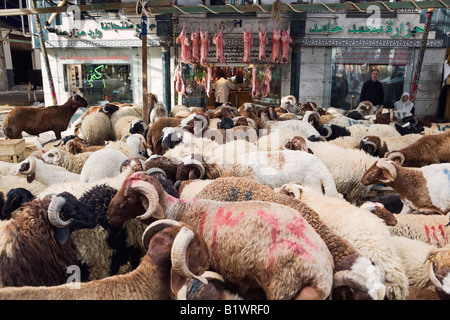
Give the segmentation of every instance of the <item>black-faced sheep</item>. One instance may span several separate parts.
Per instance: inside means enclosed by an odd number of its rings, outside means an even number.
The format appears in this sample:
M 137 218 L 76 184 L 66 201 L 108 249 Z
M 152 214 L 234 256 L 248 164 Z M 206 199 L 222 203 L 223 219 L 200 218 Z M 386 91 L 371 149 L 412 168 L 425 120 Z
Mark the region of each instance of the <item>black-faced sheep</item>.
M 5 300 L 13 299 L 42 300 L 153 300 L 167 300 L 172 297 L 171 285 L 185 283 L 186 279 L 195 278 L 207 284 L 207 280 L 200 275 L 208 268 L 208 252 L 205 242 L 187 225 L 177 222 L 168 224 L 164 221 L 158 222 L 149 226 L 143 236 L 143 243 L 148 248 L 145 256 L 137 269 L 127 274 L 110 277 L 85 283 L 70 283 L 52 287 L 36 287 L 6 288 L 0 289 L 0 299 Z
M 15 219 L 0 222 L 1 247 L 0 252 L 0 286 L 20 286 L 29 285 L 33 286 L 46 285 L 58 285 L 65 282 L 68 276 L 65 272 L 66 268 L 72 265 L 77 265 L 76 249 L 73 242 L 69 239 L 72 232 L 85 228 L 93 228 L 97 223 L 95 214 L 83 204 L 70 194 L 62 193 L 55 197 L 49 196 L 41 200 L 36 199 L 24 204 Z
M 43 108 L 29 107 L 17 107 L 10 111 L 3 121 L 2 126 L 3 131 L 6 137 L 12 139 L 23 139 L 22 132 L 24 131 L 31 135 L 38 135 L 41 133 L 48 131 L 53 131 L 57 139 L 61 139 L 61 132 L 66 131 L 70 120 L 76 111 L 80 108 L 84 108 L 88 106 L 87 101 L 82 97 L 78 95 L 74 95 L 68 99 L 66 103 L 60 106 L 51 106 Z
M 141 173 L 136 173 L 126 179 L 118 193 L 113 199 L 108 209 L 109 223 L 120 224 L 127 220 L 138 217 L 143 223 L 156 219 L 167 218 L 182 221 L 192 226 L 206 241 L 210 255 L 210 264 L 213 269 L 221 274 L 226 280 L 238 285 L 245 292 L 249 286 L 256 286 L 264 289 L 267 299 L 326 299 L 331 292 L 333 277 L 333 263 L 332 258 L 324 242 L 302 217 L 294 209 L 277 204 L 265 202 L 247 202 L 227 203 L 201 199 L 185 201 L 168 196 L 154 177 Z M 289 266 L 285 265 L 282 261 L 289 261 Z M 237 233 L 232 236 L 232 231 Z
M 450 211 L 450 187 L 449 183 L 450 175 L 450 163 L 434 164 L 419 168 L 407 168 L 399 165 L 393 161 L 383 158 L 375 162 L 362 176 L 361 181 L 364 185 L 381 184 L 391 187 L 400 194 L 403 204 L 403 210 L 399 213 L 410 213 L 414 209 L 420 212 L 444 214 L 444 215 Z
M 443 133 L 435 135 L 428 135 L 424 136 L 414 143 L 400 150 L 393 150 L 385 156 L 389 159 L 395 161 L 399 164 L 406 167 L 423 167 L 431 164 L 444 163 L 450 163 L 450 131 L 448 131 Z
M 13 188 L 7 192 L 2 211 L 1 210 L 0 220 L 8 220 L 12 217 L 12 213 L 19 208 L 25 203 L 35 199 L 35 196 L 28 190 L 24 188 Z
M 332 294 L 332 299 L 340 299 L 344 297 L 341 292 L 342 288 L 338 284 L 341 274 L 339 271 L 347 270 L 346 271 L 354 270 L 355 275 L 348 275 L 347 283 L 341 285 L 352 292 L 352 298 L 360 299 L 368 298 L 368 292 L 370 288 L 367 279 L 372 277 L 372 274 L 366 273 L 363 269 L 357 270 L 356 265 L 370 265 L 371 263 L 365 258 L 359 255 L 358 251 L 346 240 L 339 236 L 331 229 L 326 225 L 317 213 L 298 199 L 299 195 L 293 198 L 290 192 L 302 191 L 299 189 L 289 190 L 280 188 L 280 192 L 276 191 L 269 187 L 260 184 L 250 179 L 249 178 L 219 178 L 214 180 L 203 188 L 199 187 L 196 182 L 191 186 L 185 183 L 180 190 L 180 198 L 185 198 L 185 194 L 189 196 L 186 200 L 196 198 L 230 202 L 241 201 L 267 201 L 289 206 L 301 214 L 320 236 L 325 242 L 332 255 L 335 266 L 335 281 L 334 285 L 335 289 Z M 188 189 L 194 188 L 198 193 L 193 195 Z M 381 298 L 374 295 L 375 292 L 371 292 L 375 298 Z M 358 274 L 358 270 L 363 272 Z

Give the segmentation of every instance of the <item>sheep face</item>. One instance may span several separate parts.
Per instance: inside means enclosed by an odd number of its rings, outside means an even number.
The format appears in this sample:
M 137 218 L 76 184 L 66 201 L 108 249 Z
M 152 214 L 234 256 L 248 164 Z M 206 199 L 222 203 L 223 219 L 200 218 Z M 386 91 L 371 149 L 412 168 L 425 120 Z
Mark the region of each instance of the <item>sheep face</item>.
M 154 201 L 150 204 L 147 197 L 143 196 L 141 192 L 132 188 L 133 184 L 142 180 L 149 182 L 153 185 L 156 190 L 155 194 L 161 195 L 164 191 L 156 178 L 142 172 L 139 172 L 132 175 L 125 180 L 117 193 L 112 199 L 108 208 L 107 215 L 108 222 L 112 225 L 121 225 L 126 221 L 131 219 L 138 218 L 150 208 L 152 212 L 152 218 L 159 219 L 164 218 L 164 211 L 162 206 L 159 202 L 159 197 L 154 197 Z
M 308 148 L 306 142 L 304 138 L 300 136 L 295 136 L 290 138 L 286 141 L 285 146 L 286 149 L 303 151 L 308 152 Z
M 33 194 L 28 190 L 23 188 L 15 188 L 9 190 L 6 196 L 6 200 L 2 210 L 2 216 L 1 214 L 0 219 L 6 219 L 6 220 L 11 218 L 11 213 L 20 207 L 23 203 L 31 201 L 35 198 Z
M 364 185 L 368 185 L 380 183 L 387 184 L 396 180 L 396 169 L 392 161 L 385 160 L 381 160 L 374 163 L 364 174 L 361 179 L 361 183 Z
M 67 103 L 66 101 L 66 104 L 70 103 L 71 107 L 76 110 L 79 108 L 86 108 L 88 105 L 87 101 L 82 97 L 79 95 L 77 94 L 70 98 L 69 99 Z

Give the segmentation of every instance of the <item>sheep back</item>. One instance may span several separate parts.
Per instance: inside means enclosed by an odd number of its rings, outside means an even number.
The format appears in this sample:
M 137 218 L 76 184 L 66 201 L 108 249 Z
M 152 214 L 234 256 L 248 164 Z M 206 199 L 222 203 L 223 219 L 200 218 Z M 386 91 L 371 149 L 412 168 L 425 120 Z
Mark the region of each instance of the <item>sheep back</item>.
M 111 121 L 108 115 L 102 112 L 98 112 L 87 115 L 84 119 L 81 125 L 81 132 L 86 143 L 91 146 L 98 145 L 104 145 L 106 141 L 114 140 L 114 133 L 112 128 Z
M 84 165 L 81 171 L 80 176 L 80 182 L 91 182 L 99 180 L 110 177 L 114 177 L 120 174 L 120 167 L 123 162 L 129 158 L 122 152 L 118 150 L 114 149 L 102 149 L 92 153 Z

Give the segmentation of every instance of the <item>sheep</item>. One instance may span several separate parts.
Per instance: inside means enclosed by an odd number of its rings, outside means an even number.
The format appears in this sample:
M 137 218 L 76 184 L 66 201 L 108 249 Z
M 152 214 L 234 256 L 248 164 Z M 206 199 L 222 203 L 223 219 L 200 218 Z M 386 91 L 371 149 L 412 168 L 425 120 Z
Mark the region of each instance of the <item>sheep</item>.
M 95 214 L 70 194 L 65 192 L 54 196 L 49 196 L 42 199 L 36 199 L 24 204 L 16 218 L 0 222 L 0 266 L 0 287 L 7 286 L 21 286 L 58 285 L 65 282 L 67 278 L 64 269 L 72 265 L 77 265 L 76 249 L 73 243 L 69 238 L 71 233 L 82 228 L 93 228 L 96 224 Z
M 303 191 L 301 194 L 301 200 L 312 209 L 319 214 L 325 224 L 340 236 L 348 241 L 354 246 L 361 256 L 365 257 L 382 270 L 385 274 L 386 296 L 389 300 L 404 300 L 408 294 L 408 281 L 405 268 L 397 254 L 393 245 L 390 240 L 390 236 L 389 227 L 379 218 L 365 209 L 357 207 L 342 199 L 327 196 L 307 186 L 303 186 Z
M 291 95 L 287 95 L 289 96 L 282 97 L 281 100 L 280 108 L 284 110 L 289 113 L 298 114 L 300 113 L 300 108 L 297 104 L 297 100 L 296 100 L 295 96 Z
M 448 131 L 443 133 L 435 135 L 427 135 L 422 137 L 414 143 L 404 148 L 395 150 L 387 154 L 385 157 L 396 162 L 401 165 L 407 167 L 421 167 L 433 164 L 444 163 L 450 162 L 450 131 Z
M 333 124 L 331 124 L 325 123 L 318 128 L 318 132 L 328 141 L 334 140 L 338 138 L 339 137 L 350 136 L 351 134 L 349 130 L 345 127 Z
M 98 112 L 100 110 L 101 106 L 91 106 L 76 120 L 73 122 L 72 122 L 71 126 L 73 129 L 74 135 L 78 136 L 81 132 L 81 126 L 82 122 L 87 115 Z
M 123 137 L 129 134 L 131 126 L 132 123 L 141 120 L 141 119 L 135 116 L 126 116 L 119 118 L 116 122 L 114 129 L 113 127 L 115 140 L 119 140 Z
M 129 133 L 132 134 L 141 134 L 145 137 L 147 132 L 149 128 L 149 125 L 144 122 L 144 120 L 137 118 L 133 120 L 132 120 L 130 124 Z
M 54 165 L 59 166 L 73 173 L 80 174 L 83 167 L 85 163 L 90 156 L 94 152 L 87 152 L 81 153 L 74 155 L 67 151 L 56 148 L 52 148 L 42 155 L 42 157 L 45 163 Z
M 401 149 L 410 145 L 422 138 L 422 135 L 418 134 L 408 134 L 408 135 L 397 137 L 387 138 L 381 138 L 377 136 L 364 136 L 360 143 L 360 148 L 368 153 L 373 156 L 377 156 L 381 158 L 385 157 L 385 154 L 392 150 L 396 150 Z
M 122 152 L 129 158 L 140 158 L 144 159 L 143 154 L 146 154 L 146 148 L 147 144 L 145 140 L 145 137 L 140 134 L 128 134 L 118 141 L 111 141 L 107 142 L 104 149 L 114 149 L 118 150 Z
M 152 124 L 159 119 L 168 116 L 167 111 L 163 103 L 161 102 L 157 102 L 155 106 L 151 109 L 149 123 Z
M 75 155 L 76 154 L 86 152 L 93 152 L 104 148 L 106 146 L 90 146 L 82 139 L 78 137 L 75 137 L 75 138 L 67 142 L 64 149 Z
M 226 281 L 236 284 L 245 292 L 249 286 L 254 285 L 263 289 L 267 299 L 325 299 L 331 292 L 333 277 L 333 261 L 330 253 L 323 241 L 309 224 L 292 208 L 272 203 L 254 201 L 250 203 L 244 202 L 230 203 L 199 199 L 187 201 L 167 196 L 155 178 L 142 173 L 135 173 L 124 181 L 123 185 L 111 202 L 108 211 L 109 222 L 114 225 L 119 225 L 128 219 L 137 218 L 146 223 L 159 218 L 167 218 L 185 222 L 193 227 L 206 241 L 210 255 L 209 261 L 211 268 L 222 275 Z M 138 194 L 145 196 L 146 209 L 141 205 Z M 289 266 L 284 265 L 284 261 L 289 261 Z M 284 247 L 289 243 L 288 248 Z
M 17 175 L 24 175 L 27 177 L 27 181 L 30 183 L 35 179 L 43 184 L 47 186 L 57 183 L 72 181 L 80 181 L 80 175 L 69 171 L 62 168 L 57 170 L 54 169 L 59 167 L 57 166 L 47 164 L 41 160 L 33 157 L 29 157 L 18 164 L 15 173 Z
M 186 184 L 180 190 L 180 198 L 188 200 L 196 198 L 220 201 L 267 201 L 289 206 L 297 211 L 302 215 L 321 237 L 325 242 L 333 257 L 336 275 L 342 270 L 357 269 L 356 265 L 370 265 L 370 262 L 365 258 L 361 257 L 357 251 L 350 243 L 333 232 L 322 220 L 316 212 L 297 199 L 293 199 L 288 193 L 284 193 L 285 189 L 279 191 L 260 184 L 253 180 L 244 178 L 231 178 L 219 178 L 210 182 L 205 187 L 197 182 Z M 354 296 L 362 298 L 368 295 L 361 292 L 362 288 L 375 287 L 366 282 L 349 283 L 346 285 L 359 292 Z M 363 268 L 359 268 L 360 276 L 350 277 L 355 281 L 361 277 L 368 279 L 374 275 L 364 272 Z M 381 293 L 376 290 L 371 291 L 372 298 L 382 298 L 383 285 L 380 283 L 379 289 Z M 336 292 L 332 292 L 333 299 L 337 299 L 340 295 Z M 379 282 L 383 281 L 379 278 Z
M 208 252 L 205 242 L 187 225 L 177 222 L 160 221 L 147 227 L 142 240 L 148 251 L 137 269 L 124 275 L 119 275 L 84 283 L 69 283 L 51 287 L 38 287 L 6 288 L 0 289 L 0 299 L 5 300 L 13 299 L 42 300 L 139 300 L 166 300 L 172 297 L 170 289 L 171 283 L 182 283 L 185 278 L 195 278 L 206 284 L 208 280 L 200 275 L 208 268 Z
M 180 119 L 188 117 L 191 113 L 188 107 L 183 105 L 175 105 L 171 110 L 169 117 L 180 118 Z
M 362 184 L 367 185 L 377 184 L 381 183 L 392 188 L 401 195 L 401 199 L 404 205 L 400 214 L 411 213 L 413 209 L 420 212 L 429 213 L 447 214 L 450 210 L 450 186 L 448 182 L 450 177 L 450 163 L 436 164 L 429 165 L 421 168 L 407 168 L 399 165 L 393 161 L 384 158 L 375 162 L 364 174 L 361 179 Z
M 380 203 L 389 211 L 394 214 L 400 213 L 403 207 L 403 204 L 401 200 L 401 196 L 399 194 L 395 193 L 387 193 L 383 194 L 378 194 L 374 196 L 365 198 L 369 201 L 373 202 Z
M 35 196 L 27 189 L 18 187 L 20 188 L 14 188 L 9 190 L 6 195 L 6 199 L 4 199 L 4 204 L 1 211 L 0 220 L 8 220 L 12 217 L 12 213 L 19 208 L 25 203 L 35 199 Z
M 371 187 L 361 183 L 361 178 L 369 167 L 378 159 L 367 154 L 364 151 L 355 149 L 348 149 L 326 142 L 313 142 L 307 141 L 308 148 L 310 148 L 315 156 L 326 166 L 334 179 L 337 191 L 344 196 L 346 200 L 357 205 L 362 204 Z
M 133 116 L 139 118 L 144 119 L 141 114 L 142 110 L 139 107 L 135 106 L 123 106 L 118 109 L 118 110 L 111 114 L 110 113 L 110 117 L 111 127 L 114 128 L 118 120 L 119 119 L 125 116 Z
M 82 97 L 78 95 L 74 95 L 69 98 L 64 105 L 56 106 L 51 106 L 43 108 L 29 107 L 17 107 L 10 111 L 2 123 L 2 129 L 6 137 L 10 139 L 23 139 L 22 132 L 24 131 L 31 135 L 38 135 L 43 132 L 52 131 L 55 133 L 56 139 L 61 140 L 61 132 L 66 131 L 70 120 L 76 111 L 80 108 L 86 108 L 88 105 L 86 100 Z
M 387 226 L 395 226 L 398 222 L 396 218 L 393 213 L 386 209 L 382 203 L 375 202 L 371 201 L 367 201 L 361 205 L 360 208 L 365 209 L 369 211 L 384 221 Z
M 105 113 L 101 112 L 93 113 L 85 117 L 81 125 L 81 131 L 83 138 L 87 144 L 92 146 L 96 145 L 99 146 L 103 146 L 106 141 L 113 140 L 115 139 L 113 128 L 111 124 L 110 116 Z
M 419 240 L 430 245 L 432 245 L 438 248 L 442 248 L 450 243 L 450 232 L 446 226 L 448 222 L 448 217 L 440 215 L 434 215 L 412 214 L 402 215 L 396 214 L 397 225 L 390 227 L 390 232 L 392 236 L 399 236 L 415 240 Z
M 129 158 L 122 152 L 118 150 L 114 149 L 106 149 L 106 148 L 94 152 L 89 156 L 82 169 L 79 176 L 79 182 L 91 182 L 99 180 L 105 178 L 117 176 L 120 172 L 120 167 L 123 162 Z
M 181 123 L 181 118 L 165 117 L 156 121 L 152 124 L 147 132 L 146 141 L 149 146 L 149 150 L 154 154 L 163 155 L 166 150 L 161 146 L 161 138 L 163 133 L 163 129 L 167 127 L 178 127 Z
M 280 187 L 284 184 L 295 180 L 300 182 L 328 195 L 342 198 L 342 196 L 337 190 L 333 177 L 327 168 L 315 155 L 305 152 L 294 150 L 281 150 L 279 151 L 260 151 L 247 153 L 237 159 L 237 164 L 248 167 L 249 175 L 256 181 L 262 184 L 273 187 Z
M 384 124 L 372 124 L 368 125 L 356 124 L 347 128 L 350 132 L 351 136 L 359 140 L 361 140 L 366 136 L 372 135 L 377 136 L 381 138 L 386 138 L 399 137 L 401 136 L 393 126 Z

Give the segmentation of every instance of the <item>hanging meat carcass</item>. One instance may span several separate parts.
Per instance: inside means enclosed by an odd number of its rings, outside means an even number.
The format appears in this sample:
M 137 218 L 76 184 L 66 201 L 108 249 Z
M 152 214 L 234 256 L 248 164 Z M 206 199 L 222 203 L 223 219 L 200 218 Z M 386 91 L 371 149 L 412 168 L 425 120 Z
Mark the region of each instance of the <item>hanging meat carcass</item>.
M 181 94 L 186 96 L 185 85 L 182 79 L 181 68 L 181 64 L 178 64 L 178 65 L 175 70 L 174 78 L 175 82 L 174 86 L 176 91 Z
M 197 30 L 193 32 L 191 32 L 191 42 L 192 50 L 191 59 L 193 63 L 196 63 L 200 61 L 200 33 L 198 28 L 197 26 Z
M 225 42 L 223 32 L 223 24 L 219 33 L 215 33 L 215 34 L 212 41 L 216 46 L 216 54 L 217 62 L 220 63 L 226 63 L 226 60 L 224 54 L 224 48 Z
M 290 35 L 290 25 L 286 31 L 283 31 L 282 29 L 281 44 L 281 63 L 288 63 L 289 59 L 289 53 L 290 43 L 292 43 L 292 38 Z
M 210 42 L 209 33 L 209 32 L 207 29 L 204 33 L 201 29 L 200 31 L 200 63 L 202 66 L 206 66 L 208 62 L 208 54 Z
M 178 37 L 177 36 L 176 43 L 181 43 L 181 61 L 187 64 L 191 63 L 191 51 L 189 38 L 186 31 L 185 24 L 183 24 L 183 28 L 182 31 Z
M 270 92 L 270 83 L 272 79 L 272 73 L 270 69 L 270 67 L 267 67 L 265 71 L 264 78 L 261 85 L 261 93 L 262 97 L 267 97 Z
M 251 88 L 252 86 L 251 92 L 252 98 L 253 98 L 257 97 L 260 93 L 260 89 L 259 84 L 257 77 L 257 70 L 256 66 L 254 66 L 252 72 L 252 77 Z
M 260 28 L 259 31 L 259 51 L 258 60 L 264 62 L 266 58 L 266 46 L 269 41 L 268 39 L 267 32 L 267 25 L 265 29 L 263 32 Z
M 206 69 L 207 69 L 206 84 L 205 90 L 208 97 L 208 98 L 210 97 L 212 92 L 213 72 L 212 68 L 209 66 L 207 66 Z
M 245 27 L 243 28 L 244 32 L 243 36 L 244 42 L 244 48 L 243 63 L 249 64 L 251 61 L 251 47 L 253 42 L 252 35 L 252 28 L 248 31 L 245 30 Z
M 280 61 L 280 56 L 281 36 L 281 29 L 277 30 L 273 29 L 272 44 L 272 51 L 271 62 L 274 63 L 279 63 Z

